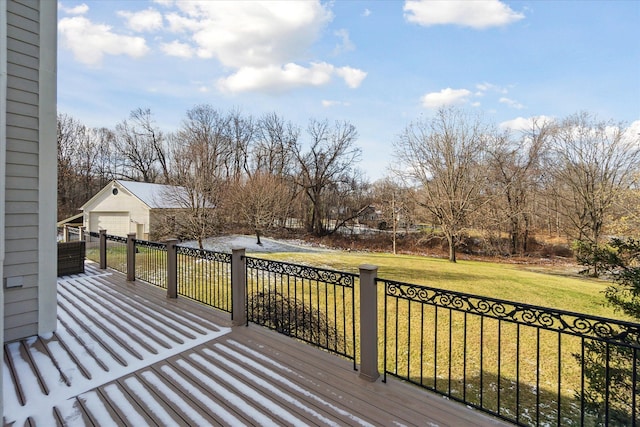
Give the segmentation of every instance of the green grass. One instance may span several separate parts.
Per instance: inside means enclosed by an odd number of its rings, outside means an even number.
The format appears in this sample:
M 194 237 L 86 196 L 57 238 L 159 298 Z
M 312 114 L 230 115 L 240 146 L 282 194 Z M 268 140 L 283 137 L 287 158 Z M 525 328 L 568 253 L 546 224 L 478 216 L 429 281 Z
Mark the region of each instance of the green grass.
M 416 256 L 373 253 L 349 253 L 336 251 L 317 253 L 293 253 L 261 254 L 261 257 L 289 262 L 334 269 L 342 271 L 358 272 L 358 267 L 363 264 L 370 264 L 378 266 L 378 277 L 382 278 L 482 296 L 583 313 L 598 316 L 623 320 L 632 320 L 608 306 L 605 306 L 603 292 L 607 285 L 605 281 L 581 277 L 557 271 L 552 274 L 528 270 L 526 266 L 476 261 L 460 261 L 451 264 L 448 260 Z
M 392 307 L 390 318 L 385 319 L 383 310 L 384 290 L 381 285 L 378 290 L 379 348 L 381 371 L 383 366 L 384 343 L 382 325 L 393 325 L 393 337 L 388 348 L 395 348 L 396 342 L 401 352 L 386 355 L 391 371 L 430 388 L 461 398 L 466 392 L 466 400 L 480 406 L 480 388 L 484 399 L 481 406 L 491 411 L 498 411 L 498 390 L 500 390 L 500 410 L 502 415 L 514 419 L 517 412 L 523 424 L 536 424 L 533 415 L 538 407 L 541 412 L 541 422 L 554 424 L 557 414 L 556 398 L 559 387 L 562 396 L 561 407 L 563 423 L 573 424 L 581 411 L 574 394 L 580 389 L 580 367 L 574 355 L 580 353 L 581 345 L 579 338 L 563 336 L 559 349 L 557 334 L 543 330 L 538 338 L 535 327 L 522 327 L 519 335 L 515 325 L 488 318 L 481 324 L 479 318 L 438 308 L 437 322 L 435 309 L 429 305 L 425 310 L 417 303 L 396 302 L 399 322 L 396 335 L 394 314 L 396 306 Z M 261 258 L 355 273 L 362 264 L 378 265 L 378 278 L 393 280 L 510 301 L 622 320 L 630 320 L 604 304 L 603 291 L 609 283 L 599 280 L 581 277 L 562 269 L 537 271 L 529 266 L 463 260 L 454 264 L 446 260 L 416 256 L 369 253 L 331 252 L 316 253 L 291 253 L 259 254 Z M 188 286 L 187 296 L 204 302 L 211 272 L 209 262 L 194 261 L 181 266 L 183 277 L 178 280 Z M 310 293 L 320 311 L 333 306 L 335 295 L 317 299 L 324 292 L 320 289 Z M 356 342 L 359 347 L 359 285 L 355 286 Z M 114 248 L 110 259 L 125 260 L 121 248 Z M 339 315 L 332 318 L 340 334 L 345 329 L 338 320 L 343 316 L 339 308 Z M 142 250 L 136 257 L 137 266 L 148 254 Z M 228 281 L 228 271 L 211 281 Z M 520 343 L 518 371 L 516 365 L 516 342 Z M 562 381 L 558 386 L 558 359 L 562 370 Z M 517 384 L 520 390 L 518 408 L 514 392 Z M 228 298 L 227 294 L 212 296 L 215 300 Z M 541 363 L 536 366 L 538 344 Z M 290 295 L 291 289 L 279 289 L 285 295 Z M 462 335 L 466 324 L 468 338 Z M 281 280 L 271 272 L 272 280 Z M 437 341 L 437 353 L 431 348 Z M 448 381 L 450 363 L 451 387 Z M 502 350 L 498 354 L 498 339 Z M 541 405 L 536 404 L 540 395 Z M 499 359 L 501 372 L 497 369 Z M 483 338 L 479 342 L 480 330 Z
M 581 352 L 581 339 L 563 334 L 559 345 L 557 333 L 542 330 L 538 337 L 536 327 L 522 326 L 519 331 L 514 324 L 487 318 L 482 322 L 478 316 L 468 316 L 442 307 L 437 310 L 432 306 L 392 299 L 386 320 L 383 312 L 384 291 L 380 285 L 378 296 L 378 323 L 381 329 L 386 322 L 390 332 L 386 368 L 400 376 L 440 392 L 461 398 L 465 392 L 467 401 L 514 420 L 517 413 L 521 423 L 535 425 L 535 410 L 540 409 L 540 422 L 555 424 L 557 416 L 557 394 L 560 389 L 562 423 L 574 424 L 580 418 L 580 407 L 576 395 L 580 389 L 581 367 L 575 355 Z M 563 270 L 539 272 L 517 265 L 470 261 L 451 263 L 446 260 L 415 256 L 368 253 L 325 252 L 321 253 L 280 253 L 260 256 L 266 258 L 356 273 L 360 264 L 378 265 L 378 278 L 393 280 L 510 301 L 622 320 L 631 320 L 605 305 L 602 292 L 608 284 L 604 281 L 581 277 Z M 379 329 L 379 355 L 384 353 L 384 331 Z M 359 309 L 358 287 L 356 287 L 356 313 Z M 515 397 L 515 387 L 519 386 L 519 402 Z M 396 329 L 396 309 L 400 320 Z M 450 368 L 452 383 L 448 382 Z M 587 424 L 594 418 L 587 416 Z M 359 324 L 356 335 L 359 341 Z M 380 356 L 381 372 L 383 362 Z

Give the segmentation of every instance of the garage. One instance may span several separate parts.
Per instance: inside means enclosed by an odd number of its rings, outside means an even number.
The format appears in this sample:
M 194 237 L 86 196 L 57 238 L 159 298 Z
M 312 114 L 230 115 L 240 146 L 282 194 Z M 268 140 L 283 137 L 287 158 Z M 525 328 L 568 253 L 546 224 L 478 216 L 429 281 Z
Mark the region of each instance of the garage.
M 97 232 L 102 229 L 107 230 L 107 234 L 126 237 L 130 230 L 130 220 L 128 212 L 90 212 L 90 231 Z
M 90 232 L 98 232 L 102 229 L 107 230 L 107 234 L 125 237 L 130 233 L 135 233 L 138 238 L 148 240 L 156 231 L 152 222 L 152 211 L 157 222 L 169 215 L 174 216 L 184 208 L 181 203 L 185 190 L 181 187 L 159 184 L 114 180 L 108 184 L 80 208 L 83 212 L 83 224 Z M 161 226 L 156 226 L 161 230 Z

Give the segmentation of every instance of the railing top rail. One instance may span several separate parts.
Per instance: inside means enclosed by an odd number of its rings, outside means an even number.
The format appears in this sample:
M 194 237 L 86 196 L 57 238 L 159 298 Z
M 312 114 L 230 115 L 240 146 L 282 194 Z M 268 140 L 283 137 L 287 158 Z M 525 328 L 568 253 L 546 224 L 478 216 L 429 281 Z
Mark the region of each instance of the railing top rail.
M 227 253 L 214 251 L 203 249 L 186 246 L 176 245 L 176 249 L 178 254 L 186 255 L 211 261 L 216 261 L 228 263 L 231 263 L 231 254 Z
M 92 237 L 99 237 L 101 233 L 90 231 L 87 233 Z
M 245 257 L 247 268 L 252 268 L 273 273 L 285 274 L 301 278 L 320 281 L 345 287 L 353 287 L 356 279 L 358 276 L 353 273 L 344 272 L 335 270 L 325 269 L 284 262 L 249 257 Z
M 378 278 L 376 281 L 385 285 L 385 295 L 393 297 L 456 310 L 535 327 L 612 342 L 628 346 L 640 348 L 640 324 L 551 308 L 458 292 Z
M 134 239 L 134 245 L 139 246 L 161 250 L 166 250 L 166 243 L 157 242 L 149 241 L 144 240 Z
M 106 234 L 106 239 L 109 241 L 113 241 L 122 243 L 126 243 L 128 238 L 119 236 Z

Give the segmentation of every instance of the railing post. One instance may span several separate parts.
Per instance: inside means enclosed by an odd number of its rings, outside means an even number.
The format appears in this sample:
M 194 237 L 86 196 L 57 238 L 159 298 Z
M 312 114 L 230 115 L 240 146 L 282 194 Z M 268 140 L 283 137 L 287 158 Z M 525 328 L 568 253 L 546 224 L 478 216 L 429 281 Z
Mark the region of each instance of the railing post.
M 176 246 L 179 241 L 178 239 L 169 239 L 166 241 L 167 255 L 167 298 L 175 299 L 178 295 L 177 288 L 177 248 Z
M 78 226 L 79 234 L 79 241 L 85 241 L 85 230 L 84 226 Z
M 68 224 L 64 224 L 63 227 L 63 242 L 68 242 L 69 240 L 69 235 Z
M 359 377 L 372 382 L 376 381 L 379 376 L 378 367 L 378 341 L 377 294 L 376 285 L 377 271 L 378 267 L 371 265 L 360 265 L 360 272 L 360 357 L 361 361 Z
M 100 230 L 99 233 L 99 242 L 100 264 L 100 269 L 106 269 L 107 267 L 107 247 L 106 230 Z
M 232 325 L 236 326 L 245 325 L 247 321 L 246 304 L 246 271 L 245 248 L 232 248 L 231 271 L 232 313 Z
M 126 245 L 127 249 L 126 259 L 127 269 L 127 281 L 135 281 L 135 241 L 136 233 L 128 233 L 127 236 L 127 241 Z

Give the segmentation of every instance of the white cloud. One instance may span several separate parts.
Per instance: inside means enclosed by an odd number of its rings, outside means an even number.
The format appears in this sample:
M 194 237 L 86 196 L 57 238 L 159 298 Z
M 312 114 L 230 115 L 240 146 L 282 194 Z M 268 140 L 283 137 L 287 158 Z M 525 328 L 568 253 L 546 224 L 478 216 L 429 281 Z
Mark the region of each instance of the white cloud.
M 334 74 L 343 78 L 349 87 L 357 87 L 367 73 L 347 67 L 337 68 L 330 64 L 323 62 L 321 63 L 312 63 L 310 67 L 304 67 L 294 63 L 288 63 L 283 66 L 270 65 L 265 67 L 241 67 L 234 75 L 218 80 L 218 88 L 223 91 L 230 92 L 262 91 L 273 92 L 281 92 L 304 86 L 320 86 L 330 82 Z
M 636 120 L 624 129 L 623 139 L 626 143 L 633 144 L 640 147 L 640 120 Z
M 480 93 L 484 94 L 484 92 L 491 91 L 497 92 L 502 94 L 506 94 L 508 93 L 508 89 L 502 87 L 491 83 L 484 82 L 484 83 L 477 84 L 476 87 L 480 92 Z
M 105 54 L 110 55 L 127 55 L 134 58 L 142 57 L 149 51 L 144 38 L 121 35 L 113 33 L 111 27 L 107 25 L 94 23 L 82 16 L 64 18 L 59 21 L 58 26 L 62 46 L 71 50 L 78 61 L 88 65 L 95 66 L 100 65 Z
M 194 44 L 200 57 L 205 58 L 217 57 L 223 65 L 237 68 L 246 67 L 263 67 L 290 62 L 306 54 L 307 49 L 319 36 L 322 29 L 332 18 L 332 14 L 319 1 L 289 2 L 255 1 L 243 2 L 194 1 L 175 3 L 180 12 L 166 15 L 170 31 L 186 33 Z
M 182 1 L 156 0 L 153 7 L 138 11 L 117 11 L 118 15 L 126 20 L 127 31 L 146 32 L 162 30 L 167 33 L 155 38 L 160 51 L 169 56 L 183 58 L 217 59 L 227 74 L 218 81 L 218 87 L 229 92 L 250 90 L 276 92 L 303 86 L 319 86 L 341 78 L 349 88 L 358 88 L 367 75 L 365 71 L 349 66 L 337 66 L 309 56 L 310 48 L 318 39 L 327 25 L 333 18 L 329 3 L 324 3 L 319 0 L 307 1 Z M 90 65 L 99 65 L 105 55 L 127 55 L 138 58 L 150 51 L 144 38 L 120 35 L 110 26 L 95 23 L 83 18 L 64 18 L 59 23 L 61 46 L 72 50 L 77 60 Z M 356 49 L 346 29 L 340 29 L 333 34 L 339 38 L 337 53 Z
M 528 118 L 520 117 L 500 123 L 499 126 L 502 129 L 510 129 L 516 131 L 524 131 L 532 129 L 535 122 L 539 126 L 551 123 L 555 120 L 549 116 L 541 115 L 539 116 L 533 116 Z
M 467 103 L 472 93 L 466 89 L 455 89 L 447 88 L 442 90 L 439 92 L 434 92 L 426 94 L 421 98 L 422 105 L 427 108 L 437 108 L 445 106 Z
M 195 55 L 195 51 L 189 44 L 183 43 L 177 40 L 175 40 L 169 43 L 165 43 L 161 44 L 161 50 L 166 54 L 170 56 L 174 56 L 184 58 L 191 58 Z
M 367 73 L 361 70 L 346 66 L 335 70 L 336 74 L 344 79 L 348 87 L 354 89 L 360 86 L 360 85 L 367 75 Z
M 355 46 L 351 40 L 349 34 L 348 30 L 344 29 L 341 29 L 334 32 L 334 34 L 341 39 L 341 43 L 336 46 L 334 50 L 334 54 L 338 54 L 354 50 Z
M 371 15 L 371 13 L 372 13 L 370 9 L 366 8 L 365 9 L 362 14 L 363 17 L 367 17 Z
M 60 2 L 58 3 L 58 8 L 64 12 L 64 13 L 72 15 L 82 15 L 88 12 L 89 10 L 89 6 L 83 3 L 77 6 L 73 7 L 66 7 Z
M 139 32 L 155 31 L 161 29 L 163 24 L 162 18 L 162 14 L 154 9 L 151 8 L 137 12 L 123 11 L 117 11 L 118 15 L 124 17 L 127 21 L 127 26 L 134 31 Z
M 506 4 L 497 0 L 477 0 L 473 1 L 463 0 L 407 0 L 404 6 L 405 20 L 425 26 L 453 24 L 478 29 L 483 29 L 491 27 L 508 25 L 524 18 L 524 14 L 514 11 Z
M 309 62 L 309 48 L 320 36 L 324 28 L 334 17 L 329 9 L 330 3 L 325 4 L 315 0 L 296 2 L 259 1 L 243 2 L 200 1 L 162 3 L 172 10 L 164 16 L 168 31 L 177 35 L 177 40 L 161 45 L 164 54 L 186 58 L 195 57 L 203 59 L 215 58 L 225 67 L 231 70 L 231 74 L 218 80 L 218 89 L 230 92 L 263 91 L 268 92 L 280 92 L 303 86 L 317 86 L 327 84 L 336 76 L 342 78 L 349 88 L 358 88 L 368 73 L 350 66 L 338 67 L 321 61 Z M 347 30 L 342 29 L 333 33 L 341 39 L 336 49 L 336 54 L 355 49 Z
M 336 106 L 349 106 L 350 104 L 351 103 L 347 102 L 332 100 L 322 100 L 321 102 L 323 107 L 328 108 Z
M 168 28 L 170 32 L 175 33 L 182 33 L 195 32 L 200 26 L 197 20 L 192 19 L 188 17 L 183 16 L 177 13 L 169 13 L 164 15 L 164 19 L 168 22 L 169 26 Z
M 499 102 L 507 105 L 512 108 L 519 109 L 523 109 L 524 105 L 516 101 L 506 97 L 500 97 Z

